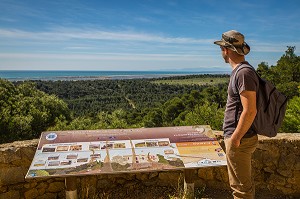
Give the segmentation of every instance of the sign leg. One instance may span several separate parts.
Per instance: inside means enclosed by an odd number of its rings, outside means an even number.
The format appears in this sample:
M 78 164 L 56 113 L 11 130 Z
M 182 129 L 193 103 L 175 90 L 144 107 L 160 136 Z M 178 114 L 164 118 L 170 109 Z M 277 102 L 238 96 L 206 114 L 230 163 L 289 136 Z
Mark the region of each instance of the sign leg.
M 185 169 L 184 172 L 184 191 L 187 199 L 194 199 L 195 195 L 194 197 L 194 171 L 196 170 L 192 169 Z
M 66 195 L 66 199 L 78 199 L 77 190 L 76 181 L 77 181 L 76 177 L 66 177 L 65 180 Z

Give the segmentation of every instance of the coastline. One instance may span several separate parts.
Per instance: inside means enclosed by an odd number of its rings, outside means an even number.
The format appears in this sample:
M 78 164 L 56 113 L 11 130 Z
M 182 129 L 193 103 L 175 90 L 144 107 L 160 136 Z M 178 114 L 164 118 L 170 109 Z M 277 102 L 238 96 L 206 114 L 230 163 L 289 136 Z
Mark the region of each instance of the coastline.
M 143 79 L 149 79 L 158 78 L 179 76 L 198 75 L 202 75 L 206 74 L 217 75 L 228 74 L 228 71 L 204 71 L 200 72 L 184 71 L 176 71 L 172 72 L 168 71 L 0 71 L 0 79 L 5 79 L 9 81 L 15 82 L 20 81 L 71 81 L 94 80 L 108 80 Z

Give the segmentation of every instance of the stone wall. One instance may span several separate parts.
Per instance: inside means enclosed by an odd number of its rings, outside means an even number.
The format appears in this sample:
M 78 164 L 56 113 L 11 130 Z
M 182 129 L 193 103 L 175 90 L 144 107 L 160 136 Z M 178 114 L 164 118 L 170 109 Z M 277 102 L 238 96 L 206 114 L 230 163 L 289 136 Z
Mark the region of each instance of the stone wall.
M 292 198 L 300 197 L 300 134 L 281 134 L 274 138 L 259 137 L 259 145 L 254 155 L 253 162 L 254 175 L 257 191 L 264 191 L 279 196 L 287 196 Z M 11 198 L 15 199 L 24 198 L 32 199 L 37 198 L 42 199 L 61 198 L 65 198 L 65 186 L 63 178 L 50 178 L 25 180 L 24 178 L 33 158 L 38 142 L 38 140 L 31 140 L 0 145 L 0 199 L 7 199 Z M 85 176 L 77 177 L 77 181 L 78 193 L 80 198 L 94 198 L 105 195 L 109 190 L 119 186 L 130 188 L 140 184 L 147 186 L 155 186 L 159 187 L 166 186 L 178 186 L 178 182 L 183 178 L 183 171 L 169 171 L 167 172 L 156 172 L 146 173 L 124 174 Z M 196 169 L 194 175 L 196 187 L 206 187 L 206 189 L 216 189 L 229 190 L 228 177 L 226 167 L 211 167 Z

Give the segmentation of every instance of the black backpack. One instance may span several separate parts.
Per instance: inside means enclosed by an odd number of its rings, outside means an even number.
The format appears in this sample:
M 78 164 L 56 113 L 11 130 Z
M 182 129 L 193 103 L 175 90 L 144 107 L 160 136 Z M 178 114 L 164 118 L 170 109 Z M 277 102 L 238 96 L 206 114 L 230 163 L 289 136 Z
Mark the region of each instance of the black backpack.
M 256 71 L 251 65 L 242 63 L 234 74 L 233 79 L 231 86 L 234 94 L 239 96 L 237 91 L 238 89 L 236 83 L 236 76 L 239 71 L 244 68 L 249 68 L 255 71 L 259 79 L 259 87 L 257 95 L 257 114 L 255 118 L 251 127 L 258 134 L 263 135 L 269 137 L 274 137 L 276 136 L 284 118 L 286 110 L 287 102 L 287 97 L 278 91 L 273 84 L 268 81 L 263 79 L 258 75 Z M 235 121 L 237 125 L 237 118 L 239 109 L 240 97 L 239 99 L 239 103 L 237 103 L 236 108 Z

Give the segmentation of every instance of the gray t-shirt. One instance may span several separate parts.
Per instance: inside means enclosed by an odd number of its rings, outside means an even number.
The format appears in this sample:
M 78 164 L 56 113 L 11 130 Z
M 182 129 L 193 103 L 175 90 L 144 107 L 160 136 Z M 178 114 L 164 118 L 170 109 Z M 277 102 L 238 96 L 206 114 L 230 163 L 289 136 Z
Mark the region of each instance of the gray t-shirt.
M 241 64 L 233 70 L 230 77 L 230 81 L 228 87 L 228 94 L 225 112 L 224 119 L 223 127 L 224 133 L 224 137 L 231 137 L 236 127 L 235 117 L 236 111 L 236 103 L 239 103 L 238 120 L 243 109 L 242 104 L 239 101 L 239 96 L 233 93 L 232 84 L 231 84 L 233 80 L 232 80 L 237 69 L 241 66 L 245 64 L 249 65 L 248 64 L 247 62 L 244 62 Z M 240 70 L 239 70 L 236 76 L 236 83 L 238 90 L 239 94 L 246 90 L 247 91 L 256 91 L 257 93 L 259 86 L 259 81 L 258 77 L 255 72 L 255 71 L 249 68 L 244 68 Z M 256 134 L 251 128 L 250 128 L 244 136 L 245 137 L 250 137 Z

